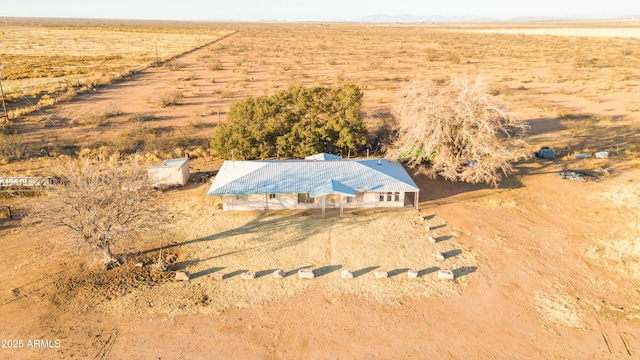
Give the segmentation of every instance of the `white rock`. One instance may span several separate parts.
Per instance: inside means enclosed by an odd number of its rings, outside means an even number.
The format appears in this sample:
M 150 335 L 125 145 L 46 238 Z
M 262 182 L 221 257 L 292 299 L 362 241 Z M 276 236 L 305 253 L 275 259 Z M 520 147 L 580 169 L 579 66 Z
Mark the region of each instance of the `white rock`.
M 190 279 L 190 273 L 186 271 L 177 271 L 175 275 L 175 280 L 180 281 L 189 281 Z
M 310 279 L 314 278 L 314 274 L 312 269 L 310 268 L 304 268 L 306 269 L 302 269 L 298 270 L 298 278 L 301 279 Z
M 341 272 L 341 278 L 346 279 L 350 279 L 354 278 L 354 276 L 352 272 L 346 269 Z
M 286 274 L 283 270 L 279 269 L 273 272 L 273 277 L 279 279 L 283 279 L 286 275 Z
M 445 256 L 444 253 L 440 252 L 436 252 L 436 259 L 441 260 L 445 260 Z
M 426 218 L 427 217 L 423 215 L 419 215 L 420 220 L 424 221 Z
M 215 280 L 222 280 L 226 278 L 227 276 L 227 274 L 221 271 L 219 271 L 214 273 L 212 279 Z
M 438 270 L 438 275 L 439 279 L 444 280 L 454 280 L 454 275 L 452 271 L 450 270 Z
M 240 274 L 241 279 L 245 280 L 254 279 L 255 279 L 256 275 L 256 273 L 254 272 L 248 271 Z
M 428 226 L 425 226 L 425 230 L 428 231 L 432 230 L 431 229 L 430 226 L 426 225 Z
M 376 271 L 375 273 L 375 277 L 379 279 L 384 278 L 388 278 L 388 273 L 385 271 Z
M 411 269 L 407 271 L 408 278 L 412 279 L 417 278 L 418 274 L 418 271 L 413 269 Z
M 428 239 L 428 241 L 432 244 L 434 244 L 438 241 L 433 237 L 429 236 Z

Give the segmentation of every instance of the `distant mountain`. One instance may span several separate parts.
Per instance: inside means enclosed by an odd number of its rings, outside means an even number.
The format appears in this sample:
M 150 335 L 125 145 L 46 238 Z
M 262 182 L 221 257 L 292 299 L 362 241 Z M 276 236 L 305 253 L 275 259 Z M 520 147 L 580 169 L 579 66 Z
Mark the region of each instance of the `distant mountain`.
M 640 20 L 640 15 L 627 15 L 622 17 L 616 18 L 616 20 Z
M 516 17 L 509 19 L 501 19 L 484 17 L 462 16 L 446 16 L 432 15 L 424 16 L 408 14 L 398 15 L 375 14 L 355 19 L 352 22 L 373 23 L 484 23 L 507 22 L 542 22 L 565 21 L 588 20 L 640 20 L 640 15 L 631 15 L 615 18 L 604 18 L 577 16 L 554 17 L 550 16 L 536 16 Z
M 504 21 L 511 22 L 542 22 L 563 21 L 567 21 L 576 20 L 576 18 L 566 17 L 560 17 L 540 16 L 529 16 L 525 17 L 515 17 Z
M 409 14 L 399 15 L 376 14 L 354 19 L 353 22 L 379 23 L 442 23 L 465 22 L 497 22 L 502 20 L 490 18 L 481 18 L 469 16 L 461 16 L 451 17 L 435 15 L 423 16 Z

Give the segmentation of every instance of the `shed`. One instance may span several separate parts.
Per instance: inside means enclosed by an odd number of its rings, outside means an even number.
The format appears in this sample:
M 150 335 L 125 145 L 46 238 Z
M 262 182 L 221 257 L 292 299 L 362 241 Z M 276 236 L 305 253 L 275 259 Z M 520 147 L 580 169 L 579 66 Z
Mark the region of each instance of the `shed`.
M 160 164 L 151 166 L 147 168 L 149 179 L 154 186 L 167 186 L 178 185 L 182 186 L 186 184 L 190 177 L 189 164 L 189 158 L 177 158 L 175 159 L 169 159 L 165 160 Z

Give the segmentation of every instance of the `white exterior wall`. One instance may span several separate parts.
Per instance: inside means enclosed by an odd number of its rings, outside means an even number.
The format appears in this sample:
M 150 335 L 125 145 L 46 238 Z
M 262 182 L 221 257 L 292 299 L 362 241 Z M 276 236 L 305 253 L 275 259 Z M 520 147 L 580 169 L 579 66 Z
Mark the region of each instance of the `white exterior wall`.
M 387 202 L 388 201 L 380 202 L 379 199 L 379 193 L 375 192 L 369 192 L 367 193 L 357 193 L 356 197 L 354 202 L 348 203 L 346 197 L 343 198 L 345 208 L 372 207 L 403 207 L 404 203 L 405 193 L 401 191 L 399 197 L 400 201 L 396 202 L 395 201 Z M 386 199 L 386 192 L 385 194 L 385 201 Z M 393 201 L 393 194 L 392 199 Z
M 223 210 L 264 210 L 268 201 L 268 210 L 289 209 L 298 209 L 321 208 L 322 204 L 321 199 L 316 199 L 314 203 L 306 204 L 298 204 L 298 194 L 276 194 L 275 199 L 268 199 L 268 194 L 252 194 L 247 196 L 247 200 L 242 200 L 236 199 L 236 195 L 226 195 L 222 196 L 223 206 Z
M 189 161 L 188 159 L 187 161 L 180 170 L 181 170 L 182 180 L 181 186 L 187 184 L 188 181 L 190 176 Z
M 236 195 L 226 195 L 222 196 L 223 210 L 265 210 L 266 201 L 268 201 L 268 210 L 289 209 L 305 209 L 322 208 L 322 197 L 316 198 L 314 203 L 308 204 L 298 204 L 298 198 L 297 194 L 276 194 L 276 198 L 264 200 L 269 196 L 265 194 L 253 194 L 247 196 L 247 200 L 236 199 Z M 379 193 L 369 192 L 371 193 L 358 193 L 354 202 L 347 203 L 347 196 L 343 196 L 343 208 L 349 208 L 372 207 L 404 207 L 405 193 L 401 191 L 399 197 L 400 201 L 395 202 L 392 194 L 392 201 L 379 202 Z M 339 195 L 335 195 L 333 205 L 327 198 L 326 208 L 340 208 Z

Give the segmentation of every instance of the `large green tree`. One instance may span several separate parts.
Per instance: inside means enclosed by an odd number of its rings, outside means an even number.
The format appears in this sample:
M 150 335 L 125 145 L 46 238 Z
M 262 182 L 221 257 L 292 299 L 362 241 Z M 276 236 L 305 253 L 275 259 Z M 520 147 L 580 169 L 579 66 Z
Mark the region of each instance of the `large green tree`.
M 229 158 L 233 155 L 236 159 L 261 159 L 279 157 L 300 158 L 314 153 L 321 152 L 348 155 L 357 151 L 367 143 L 366 128 L 360 117 L 362 94 L 358 86 L 349 84 L 334 88 L 315 87 L 309 88 L 297 87 L 282 91 L 271 96 L 247 97 L 231 106 L 226 124 L 221 124 L 212 139 L 211 146 L 222 158 Z

